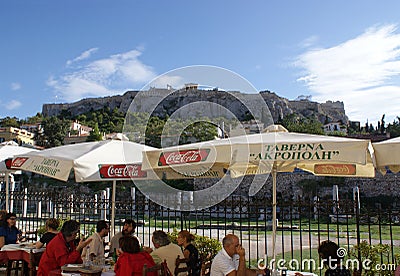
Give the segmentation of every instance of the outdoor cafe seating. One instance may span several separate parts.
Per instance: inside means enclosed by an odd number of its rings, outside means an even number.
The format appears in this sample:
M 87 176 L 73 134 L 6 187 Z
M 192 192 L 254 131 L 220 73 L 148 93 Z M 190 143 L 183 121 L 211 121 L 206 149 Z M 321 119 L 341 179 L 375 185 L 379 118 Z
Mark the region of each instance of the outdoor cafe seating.
M 5 264 L 6 266 L 6 275 L 9 276 L 14 270 L 14 275 L 18 275 L 18 272 L 21 271 L 23 275 L 29 275 L 31 276 L 36 275 L 36 269 L 39 264 L 40 259 L 45 249 L 36 249 L 32 244 L 26 243 L 22 243 L 20 244 L 11 244 L 5 245 L 1 248 L 0 255 L 0 263 Z

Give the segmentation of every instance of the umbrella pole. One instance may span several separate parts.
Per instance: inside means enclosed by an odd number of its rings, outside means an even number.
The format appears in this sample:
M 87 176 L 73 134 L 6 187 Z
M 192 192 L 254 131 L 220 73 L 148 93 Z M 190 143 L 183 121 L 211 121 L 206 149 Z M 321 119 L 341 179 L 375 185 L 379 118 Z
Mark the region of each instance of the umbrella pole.
M 9 172 L 6 172 L 5 175 L 6 185 L 5 190 L 6 188 L 6 211 L 9 212 Z
M 273 267 L 271 269 L 275 270 L 276 268 L 276 240 L 277 220 L 277 210 L 276 212 L 277 202 L 276 198 L 277 190 L 276 184 L 277 172 L 277 168 L 275 162 L 272 169 L 272 199 L 273 203 L 272 204 L 273 209 L 272 228 L 272 256 L 274 263 L 273 262 Z
M 115 207 L 116 189 L 116 180 L 113 180 L 112 190 L 112 194 L 111 209 L 111 223 L 110 236 L 112 237 L 114 236 L 115 218 Z

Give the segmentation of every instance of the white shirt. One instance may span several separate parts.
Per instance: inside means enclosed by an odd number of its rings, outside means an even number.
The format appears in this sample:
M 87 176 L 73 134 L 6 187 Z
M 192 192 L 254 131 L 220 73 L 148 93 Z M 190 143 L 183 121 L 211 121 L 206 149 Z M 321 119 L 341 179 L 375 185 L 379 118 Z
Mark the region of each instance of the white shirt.
M 214 258 L 212 262 L 210 276 L 224 276 L 228 274 L 234 270 L 237 270 L 239 266 L 239 255 L 237 254 L 233 255 L 233 257 L 230 257 L 224 248 L 223 249 L 219 251 L 217 255 Z

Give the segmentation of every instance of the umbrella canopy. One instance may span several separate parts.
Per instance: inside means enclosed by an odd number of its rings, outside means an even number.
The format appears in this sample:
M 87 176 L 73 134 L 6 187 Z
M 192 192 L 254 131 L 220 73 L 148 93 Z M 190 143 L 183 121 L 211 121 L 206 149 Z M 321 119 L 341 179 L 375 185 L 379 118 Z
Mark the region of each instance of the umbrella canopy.
M 400 171 L 400 137 L 397 137 L 380 142 L 372 143 L 374 151 L 375 159 L 376 163 L 376 167 L 383 175 L 386 174 L 386 168 L 389 168 L 392 172 L 397 173 Z
M 73 168 L 75 175 L 75 181 L 80 182 L 116 180 L 121 180 L 135 178 L 146 178 L 146 173 L 141 171 L 141 157 L 143 149 L 154 149 L 154 148 L 139 144 L 127 141 L 115 140 L 106 140 L 97 142 L 88 142 L 62 146 L 46 149 L 39 152 L 32 152 L 28 154 L 20 155 L 13 159 L 12 166 L 13 169 L 20 169 L 40 174 L 63 181 L 67 181 L 71 171 Z
M 374 170 L 369 151 L 370 141 L 366 140 L 297 133 L 290 133 L 281 126 L 272 125 L 262 133 L 235 137 L 227 139 L 215 140 L 160 149 L 144 151 L 143 169 L 156 171 L 172 169 L 183 174 L 187 171 L 203 167 L 205 171 L 217 167 L 222 167 L 230 171 L 232 178 L 250 174 L 263 174 L 271 172 L 275 165 L 277 172 L 292 172 L 296 167 L 317 175 L 329 176 L 374 177 Z
M 348 138 L 295 133 L 291 133 L 281 126 L 272 125 L 262 133 L 235 137 L 227 139 L 215 140 L 205 142 L 172 147 L 158 150 L 145 151 L 142 166 L 142 170 L 175 170 L 181 173 L 203 166 L 205 172 L 216 167 L 223 167 L 230 172 L 230 176 L 234 178 L 251 174 L 266 174 L 271 172 L 273 183 L 273 222 L 273 255 L 275 259 L 276 219 L 276 172 L 290 172 L 297 168 L 310 172 L 316 175 L 328 176 L 375 177 L 375 171 L 369 151 L 371 144 L 369 140 L 352 139 Z
M 124 140 L 106 140 L 97 142 L 88 142 L 62 146 L 46 149 L 39 152 L 32 152 L 18 156 L 14 158 L 11 165 L 13 169 L 20 169 L 40 174 L 60 180 L 67 181 L 72 169 L 74 170 L 76 182 L 103 181 L 113 181 L 112 191 L 112 208 L 111 229 L 112 235 L 114 228 L 116 180 L 147 179 L 147 173 L 141 170 L 142 151 L 146 149 L 148 150 L 155 149 L 144 145 Z
M 37 152 L 37 150 L 31 148 L 23 147 L 19 146 L 16 142 L 12 141 L 8 141 L 0 144 L 0 171 L 1 173 L 5 173 L 6 189 L 6 209 L 8 212 L 9 208 L 9 174 L 13 172 L 15 170 L 11 170 L 6 167 L 5 160 L 9 159 L 19 154 L 24 154 L 30 152 Z

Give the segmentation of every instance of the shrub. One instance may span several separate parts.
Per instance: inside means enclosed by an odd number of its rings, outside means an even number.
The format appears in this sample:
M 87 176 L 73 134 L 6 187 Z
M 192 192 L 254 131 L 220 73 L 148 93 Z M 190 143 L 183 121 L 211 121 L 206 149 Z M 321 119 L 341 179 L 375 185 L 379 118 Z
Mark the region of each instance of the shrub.
M 206 260 L 214 258 L 217 253 L 222 249 L 222 245 L 221 244 L 218 240 L 214 239 L 208 237 L 195 234 L 194 233 L 195 239 L 193 245 L 198 249 L 201 260 Z M 168 235 L 170 239 L 173 243 L 177 244 L 177 237 L 179 232 L 175 229 L 172 231 L 174 232 L 168 233 Z

